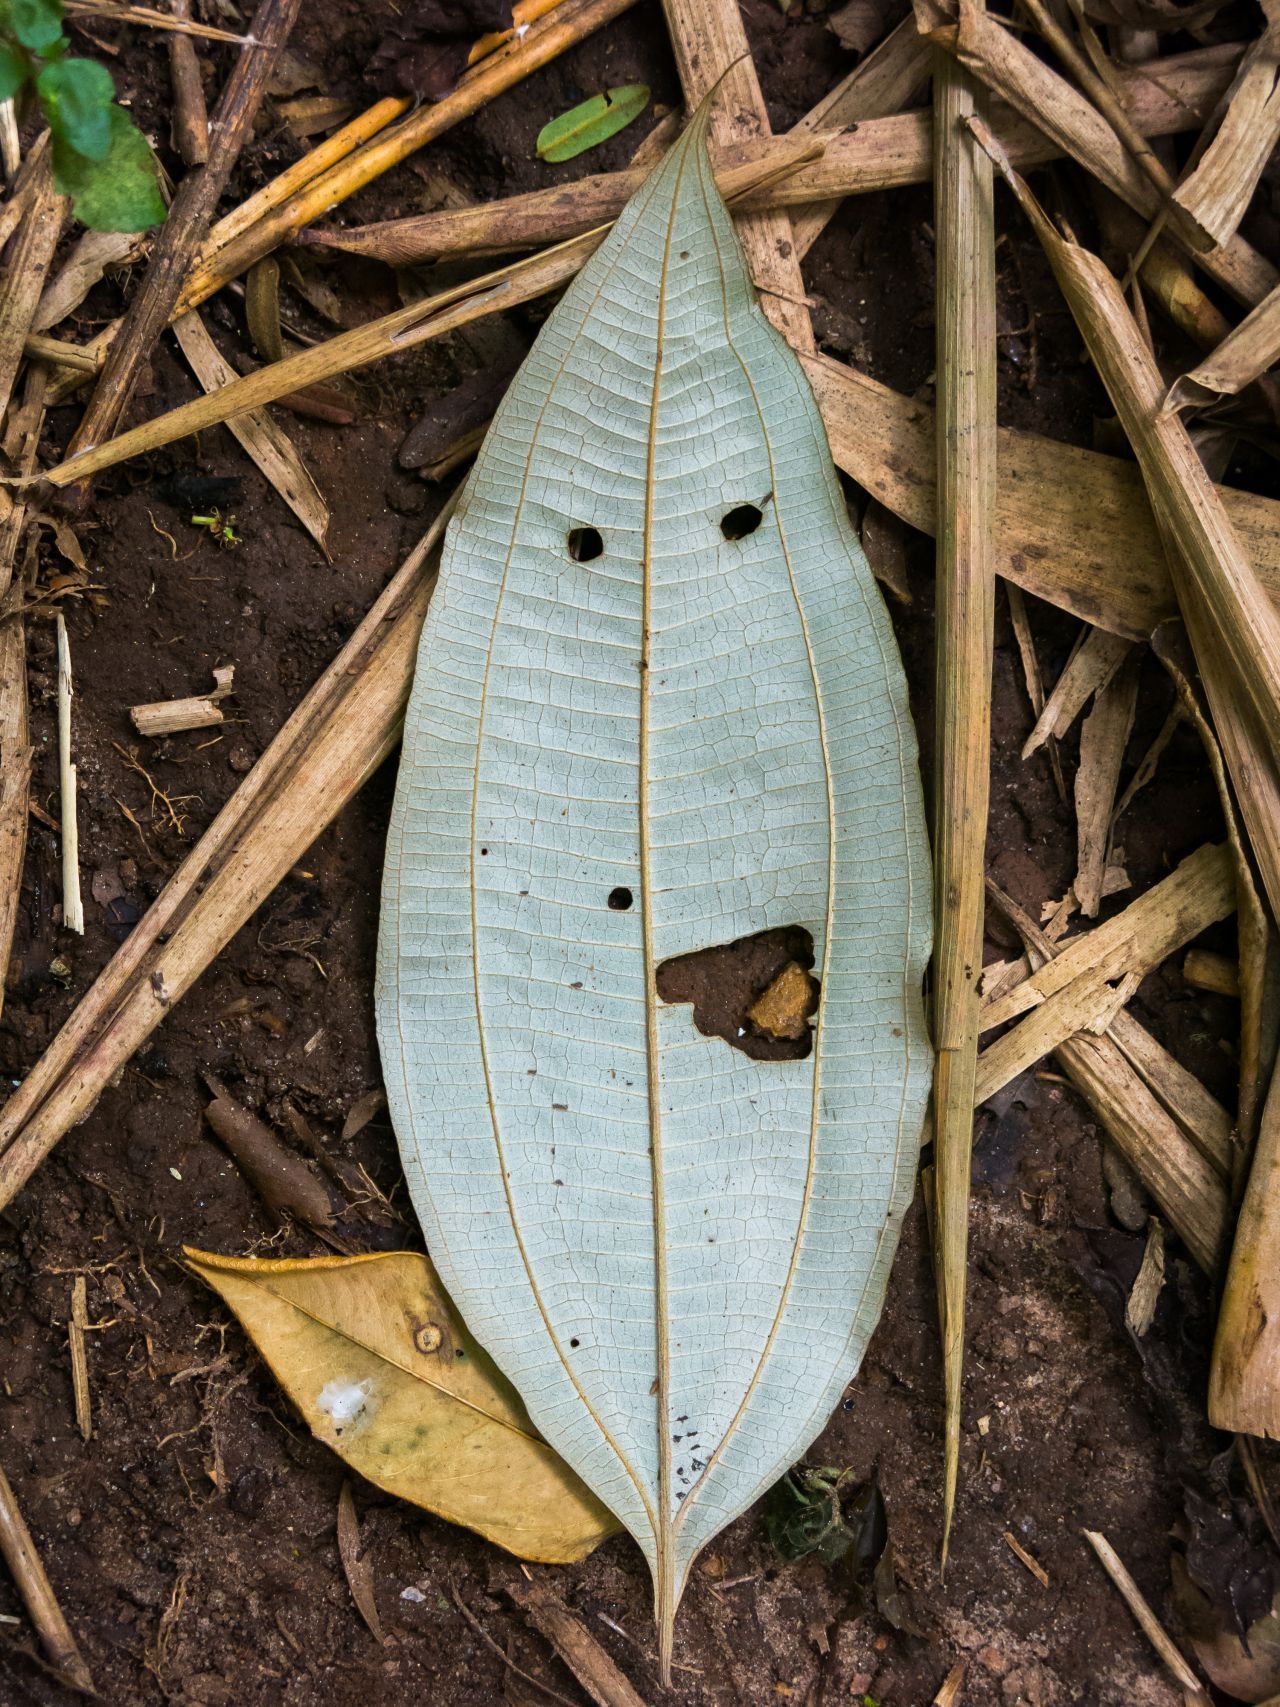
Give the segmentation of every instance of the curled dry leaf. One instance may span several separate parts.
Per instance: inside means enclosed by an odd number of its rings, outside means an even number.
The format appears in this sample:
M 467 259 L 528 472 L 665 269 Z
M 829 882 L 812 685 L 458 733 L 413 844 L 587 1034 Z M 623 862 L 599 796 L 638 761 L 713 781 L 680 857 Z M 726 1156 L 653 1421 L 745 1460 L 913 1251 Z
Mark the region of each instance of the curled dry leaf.
M 549 1563 L 573 1563 L 620 1526 L 534 1430 L 519 1396 L 464 1327 L 426 1257 L 408 1252 L 301 1260 L 240 1259 L 186 1249 L 189 1264 L 235 1313 L 312 1431 L 356 1471 L 386 1491 L 475 1531 L 521 1557 Z

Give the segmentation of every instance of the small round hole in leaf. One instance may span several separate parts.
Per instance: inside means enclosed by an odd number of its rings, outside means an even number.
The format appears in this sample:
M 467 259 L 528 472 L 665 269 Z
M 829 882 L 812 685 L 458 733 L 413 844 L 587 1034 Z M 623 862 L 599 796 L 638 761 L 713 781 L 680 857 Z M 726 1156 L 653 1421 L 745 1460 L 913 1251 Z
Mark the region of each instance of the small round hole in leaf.
M 567 535 L 567 543 L 570 556 L 577 562 L 590 562 L 600 557 L 604 549 L 602 536 L 596 528 L 588 527 L 574 527 Z
M 746 503 L 734 507 L 721 518 L 720 527 L 725 540 L 735 541 L 749 536 L 759 527 L 763 519 L 763 513 L 756 504 Z
M 633 905 L 633 894 L 629 888 L 620 886 L 613 889 L 608 896 L 608 906 L 611 910 L 620 911 L 628 910 Z

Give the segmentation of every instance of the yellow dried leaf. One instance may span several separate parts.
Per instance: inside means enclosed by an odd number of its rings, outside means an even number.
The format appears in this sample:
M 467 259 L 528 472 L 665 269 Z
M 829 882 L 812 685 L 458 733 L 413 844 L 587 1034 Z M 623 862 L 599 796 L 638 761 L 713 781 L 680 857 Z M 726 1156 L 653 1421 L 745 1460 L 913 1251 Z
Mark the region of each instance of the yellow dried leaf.
M 466 1330 L 425 1256 L 408 1252 L 311 1259 L 262 1260 L 233 1258 L 186 1248 L 190 1267 L 228 1304 L 313 1432 L 357 1472 L 386 1491 L 478 1532 L 521 1557 L 548 1563 L 576 1562 L 621 1526 L 536 1433 L 517 1394 Z

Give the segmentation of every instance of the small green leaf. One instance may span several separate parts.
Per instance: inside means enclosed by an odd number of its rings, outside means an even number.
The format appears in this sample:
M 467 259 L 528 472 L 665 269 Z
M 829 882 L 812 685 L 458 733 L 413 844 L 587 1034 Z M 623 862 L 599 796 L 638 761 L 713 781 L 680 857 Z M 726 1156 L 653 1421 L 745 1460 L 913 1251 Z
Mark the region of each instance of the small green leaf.
M 22 46 L 33 52 L 43 54 L 58 42 L 62 33 L 62 8 L 60 0 L 10 0 L 8 8 L 7 28 Z
M 114 104 L 107 109 L 111 138 L 106 158 L 97 162 L 86 159 L 59 136 L 53 138 L 53 161 L 55 184 L 60 192 L 72 196 L 74 216 L 91 229 L 106 231 L 140 231 L 163 221 L 165 210 L 157 184 L 157 166 L 149 145 L 122 108 Z
M 0 42 L 0 100 L 8 100 L 23 86 L 27 74 L 25 61 L 16 48 L 9 43 Z
M 37 90 L 52 132 L 89 161 L 104 161 L 112 144 L 112 123 L 110 117 L 115 88 L 110 72 L 97 62 L 81 58 L 68 58 L 45 66 L 37 80 Z
M 557 163 L 571 159 L 611 137 L 639 116 L 650 102 L 650 88 L 644 84 L 618 87 L 592 97 L 546 124 L 539 133 L 536 144 L 537 157 L 552 163 Z

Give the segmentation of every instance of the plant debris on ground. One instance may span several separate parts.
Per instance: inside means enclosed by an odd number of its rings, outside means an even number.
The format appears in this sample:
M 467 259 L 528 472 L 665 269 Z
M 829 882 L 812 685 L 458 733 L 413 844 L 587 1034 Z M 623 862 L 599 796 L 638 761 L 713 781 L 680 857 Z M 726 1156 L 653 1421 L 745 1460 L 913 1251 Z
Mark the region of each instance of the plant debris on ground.
M 329 0 L 142 6 L 0 2 L 0 1066 L 0 1677 L 15 1703 L 360 1701 L 999 1704 L 1263 1702 L 1279 1694 L 1280 1464 L 1277 1021 L 1280 236 L 1275 18 L 1238 0 L 1151 5 L 785 0 L 536 0 L 370 7 Z M 399 726 L 453 489 L 550 305 L 708 88 L 723 76 L 713 148 L 765 310 L 801 356 L 907 666 L 943 883 L 931 999 L 943 1074 L 881 1326 L 811 1456 L 700 1556 L 663 1689 L 643 1561 L 579 1483 L 571 1523 L 497 1547 L 523 1487 L 568 1476 L 438 1290 L 405 1192 L 372 1036 L 373 937 Z M 787 943 L 679 965 L 679 1001 L 765 1053 L 805 1053 L 823 969 Z M 470 1370 L 430 1384 L 446 1442 L 428 1477 L 375 1474 L 447 1342 Z M 467 1403 L 484 1415 L 467 1503 L 451 1505 L 447 1466 Z M 339 1435 L 382 1382 L 391 1408 L 358 1452 Z

